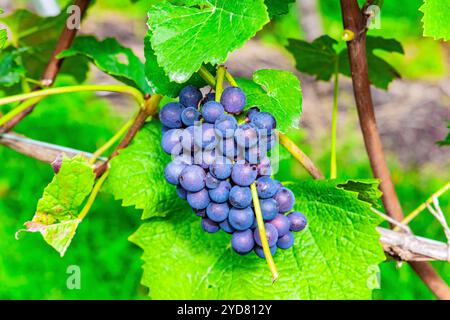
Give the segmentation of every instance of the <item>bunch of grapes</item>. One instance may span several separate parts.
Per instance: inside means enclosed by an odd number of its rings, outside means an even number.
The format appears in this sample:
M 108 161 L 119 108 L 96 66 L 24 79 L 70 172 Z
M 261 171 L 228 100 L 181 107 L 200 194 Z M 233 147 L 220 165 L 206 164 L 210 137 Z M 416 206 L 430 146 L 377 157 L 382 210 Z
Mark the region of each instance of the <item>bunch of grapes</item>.
M 246 254 L 253 250 L 259 257 L 265 258 L 255 216 L 250 185 L 255 182 L 265 225 L 265 229 L 272 256 L 277 248 L 288 249 L 293 245 L 294 239 L 293 233 L 304 229 L 307 222 L 303 214 L 296 211 L 289 213 L 293 208 L 295 201 L 293 192 L 271 177 L 272 170 L 268 153 L 273 147 L 276 141 L 276 121 L 272 114 L 264 112 L 255 107 L 250 108 L 244 117 L 242 112 L 246 103 L 246 96 L 240 88 L 228 87 L 223 91 L 219 102 L 215 101 L 215 93 L 209 93 L 204 97 L 199 89 L 192 86 L 185 86 L 180 92 L 179 101 L 166 104 L 161 110 L 159 115 L 163 128 L 162 147 L 165 152 L 172 155 L 172 161 L 166 166 L 164 174 L 167 181 L 176 186 L 179 197 L 186 200 L 197 215 L 201 217 L 201 226 L 206 232 L 214 233 L 220 230 L 232 234 L 231 245 L 238 254 Z

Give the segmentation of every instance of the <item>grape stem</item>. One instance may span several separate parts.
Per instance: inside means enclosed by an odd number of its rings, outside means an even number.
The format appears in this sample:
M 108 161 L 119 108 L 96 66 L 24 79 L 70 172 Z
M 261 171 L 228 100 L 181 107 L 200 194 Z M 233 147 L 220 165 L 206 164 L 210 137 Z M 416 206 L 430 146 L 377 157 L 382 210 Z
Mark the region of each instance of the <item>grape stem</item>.
M 37 97 L 26 100 L 13 109 L 2 117 L 0 119 L 0 126 L 2 126 L 6 123 L 25 110 L 41 101 L 44 97 Z
M 221 97 L 223 90 L 223 84 L 226 72 L 226 70 L 224 66 L 222 65 L 218 67 L 217 73 L 217 77 L 215 91 L 215 98 L 216 102 L 220 102 Z
M 202 65 L 200 69 L 199 68 L 198 73 L 211 87 L 215 87 L 216 83 L 215 77 L 208 71 L 206 67 Z
M 81 221 L 87 214 L 91 208 L 100 190 L 108 175 L 109 171 L 106 171 L 97 181 L 94 186 L 85 205 L 78 216 L 78 219 Z
M 238 85 L 233 76 L 228 71 L 227 70 L 225 75 L 227 80 L 230 84 L 231 86 L 238 87 Z
M 251 189 L 254 208 L 256 218 L 262 246 L 267 263 L 272 274 L 272 281 L 275 282 L 279 275 L 275 264 L 269 247 L 264 223 L 261 210 L 256 184 L 252 183 L 250 187 Z
M 338 65 L 337 67 L 338 62 L 336 62 L 335 72 L 334 77 L 334 83 L 333 104 L 332 115 L 331 138 L 331 149 L 330 172 L 330 179 L 337 179 L 337 146 L 336 148 L 337 140 L 337 125 L 338 107 L 339 85 L 339 78 Z

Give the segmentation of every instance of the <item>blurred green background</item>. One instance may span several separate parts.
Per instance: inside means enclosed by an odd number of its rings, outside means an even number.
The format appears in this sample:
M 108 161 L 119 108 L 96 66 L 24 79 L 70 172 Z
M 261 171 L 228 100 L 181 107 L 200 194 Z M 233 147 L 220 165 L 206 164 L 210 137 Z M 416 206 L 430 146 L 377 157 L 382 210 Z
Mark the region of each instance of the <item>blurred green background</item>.
M 53 174 L 50 166 L 26 157 L 0 146 L 0 158 L 3 164 L 0 175 L 0 299 L 145 299 L 147 289 L 139 285 L 141 274 L 140 250 L 126 240 L 140 224 L 140 212 L 122 207 L 108 195 L 101 194 L 88 216 L 79 228 L 76 236 L 65 257 L 61 259 L 58 254 L 41 240 L 39 234 L 22 234 L 20 242 L 14 239 L 15 232 L 33 216 L 37 201 Z M 18 126 L 16 131 L 36 139 L 89 151 L 95 150 L 112 135 L 132 112 L 133 102 L 115 97 L 102 97 L 88 93 L 49 97 L 24 121 Z M 406 82 L 434 85 L 448 79 L 449 45 L 421 37 L 421 0 L 386 1 L 382 10 L 382 29 L 369 32 L 400 40 L 405 47 L 406 55 L 384 54 L 385 58 L 399 70 Z M 405 212 L 410 212 L 450 179 L 448 152 L 427 162 L 419 161 L 402 161 L 394 148 L 388 148 L 388 155 L 395 184 Z M 121 37 L 137 51 L 142 49 L 141 39 L 145 32 L 146 10 L 152 1 L 141 1 L 124 9 L 123 0 L 98 1 L 91 9 L 87 18 L 88 33 L 101 33 L 101 26 L 113 17 L 121 16 L 116 29 L 107 31 Z M 344 82 L 341 96 L 344 101 L 350 101 L 339 121 L 338 160 L 340 178 L 359 178 L 372 177 L 357 121 L 351 90 Z M 399 267 L 393 261 L 381 264 L 381 289 L 374 292 L 375 299 L 431 299 L 434 297 L 406 263 Z M 329 121 L 324 119 L 321 130 L 312 125 L 290 134 L 327 174 L 329 165 Z M 258 41 L 281 50 L 288 37 L 301 38 L 305 36 L 298 25 L 302 18 L 297 5 L 292 5 L 289 15 L 278 18 L 258 35 Z M 317 11 L 321 19 L 324 32 L 338 38 L 342 31 L 338 1 L 318 1 Z M 412 229 L 419 235 L 445 241 L 441 226 L 426 211 L 411 223 Z M 308 179 L 307 175 L 297 163 L 284 154 L 278 175 L 279 180 Z M 80 265 L 82 276 L 81 290 L 68 290 L 66 286 L 67 268 L 71 265 Z M 0 7 L 11 9 L 25 6 L 32 8 L 29 1 L 0 1 Z M 450 283 L 450 264 L 432 263 L 442 276 Z M 441 207 L 450 220 L 449 194 L 441 197 Z M 90 81 L 106 81 L 97 71 L 92 71 Z M 134 26 L 132 36 L 122 34 L 124 24 Z M 58 85 L 72 84 L 72 79 L 63 77 L 58 79 Z M 324 106 L 327 113 L 320 117 L 328 119 L 332 103 Z M 432 123 L 435 127 L 444 125 L 440 123 Z M 449 105 L 450 98 L 442 103 Z M 400 130 L 403 123 L 397 123 Z M 305 109 L 309 104 L 305 100 Z

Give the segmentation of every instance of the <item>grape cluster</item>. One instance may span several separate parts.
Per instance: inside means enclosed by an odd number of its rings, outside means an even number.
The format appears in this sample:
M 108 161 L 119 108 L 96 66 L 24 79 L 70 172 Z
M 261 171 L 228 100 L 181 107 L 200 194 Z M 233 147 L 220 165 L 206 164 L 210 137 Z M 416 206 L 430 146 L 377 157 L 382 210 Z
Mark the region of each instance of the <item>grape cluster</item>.
M 269 112 L 262 112 L 256 107 L 250 108 L 242 118 L 242 124 L 238 124 L 237 115 L 241 115 L 246 103 L 246 96 L 239 87 L 227 87 L 223 92 L 219 102 L 215 101 L 215 93 L 209 93 L 204 97 L 199 89 L 192 86 L 185 86 L 179 94 L 179 102 L 170 102 L 161 109 L 159 117 L 163 127 L 161 146 L 165 152 L 172 155 L 172 161 L 166 166 L 164 173 L 166 180 L 175 186 L 179 197 L 186 200 L 198 216 L 202 217 L 201 226 L 206 232 L 214 233 L 220 230 L 232 234 L 231 245 L 238 254 L 246 254 L 253 250 L 259 257 L 265 258 L 255 216 L 250 185 L 255 182 L 265 226 L 266 233 L 272 256 L 277 248 L 288 249 L 293 245 L 294 239 L 293 233 L 304 229 L 307 222 L 306 217 L 298 211 L 289 212 L 293 209 L 295 198 L 293 192 L 271 177 L 272 171 L 270 160 L 267 155 L 276 142 L 276 120 Z

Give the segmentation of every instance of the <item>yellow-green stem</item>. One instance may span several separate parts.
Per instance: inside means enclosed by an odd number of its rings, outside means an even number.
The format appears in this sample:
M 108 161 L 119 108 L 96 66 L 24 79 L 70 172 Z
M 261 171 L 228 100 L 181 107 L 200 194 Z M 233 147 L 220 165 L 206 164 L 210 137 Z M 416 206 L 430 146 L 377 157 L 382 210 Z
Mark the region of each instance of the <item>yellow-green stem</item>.
M 105 91 L 122 93 L 130 95 L 135 98 L 141 107 L 144 105 L 144 98 L 141 92 L 135 88 L 130 86 L 122 85 L 80 85 L 76 86 L 70 86 L 54 88 L 45 89 L 22 94 L 1 98 L 0 99 L 0 105 L 3 105 L 16 102 L 30 99 L 39 97 L 43 97 L 51 95 L 70 93 L 78 92 L 91 91 Z
M 256 218 L 262 246 L 265 257 L 270 270 L 272 274 L 272 281 L 275 282 L 278 277 L 278 272 L 271 253 L 270 250 L 266 234 L 265 226 L 262 215 L 256 184 L 252 183 L 250 187 L 251 189 L 252 195 L 255 214 Z
M 336 179 L 337 175 L 337 146 L 336 148 L 337 140 L 337 126 L 338 106 L 339 84 L 339 74 L 336 69 L 334 80 L 334 85 L 333 104 L 332 115 L 331 138 L 331 152 L 330 175 L 330 179 Z
M 199 69 L 198 73 L 211 87 L 215 87 L 216 83 L 215 77 L 207 70 L 205 66 L 203 66 Z
M 226 78 L 228 82 L 229 82 L 231 86 L 238 87 L 238 85 L 233 76 L 227 71 L 226 72 Z
M 78 216 L 78 220 L 83 220 L 91 208 L 100 190 L 108 175 L 109 171 L 106 171 L 97 181 L 94 186 L 91 192 L 85 205 Z
M 16 107 L 2 117 L 0 119 L 0 126 L 4 125 L 16 116 L 33 105 L 41 101 L 44 97 L 37 97 L 29 99 L 21 103 Z
M 98 158 L 99 157 L 116 143 L 128 130 L 132 125 L 135 120 L 136 116 L 137 115 L 135 115 L 126 122 L 113 137 L 110 138 L 107 142 L 94 152 L 92 158 L 91 158 L 89 163 L 94 164 Z
M 220 99 L 223 91 L 223 84 L 225 76 L 226 70 L 224 66 L 222 64 L 220 67 L 219 65 L 217 72 L 217 76 L 215 92 L 215 100 L 220 103 Z
M 427 205 L 433 202 L 433 198 L 437 198 L 441 196 L 443 194 L 450 189 L 450 180 L 449 182 L 433 194 L 423 203 L 413 211 L 404 218 L 401 222 L 404 226 L 408 224 L 425 209 L 427 208 Z M 397 226 L 394 230 L 398 229 L 398 227 Z

